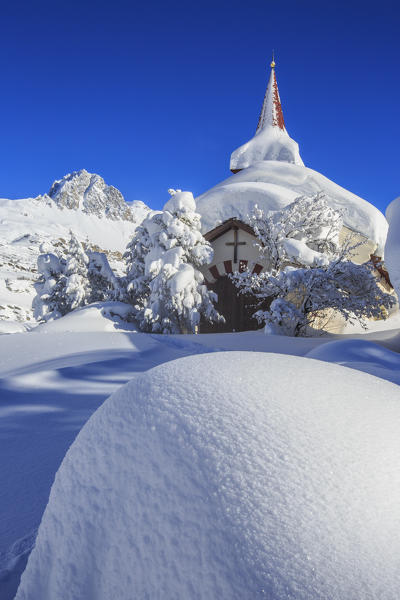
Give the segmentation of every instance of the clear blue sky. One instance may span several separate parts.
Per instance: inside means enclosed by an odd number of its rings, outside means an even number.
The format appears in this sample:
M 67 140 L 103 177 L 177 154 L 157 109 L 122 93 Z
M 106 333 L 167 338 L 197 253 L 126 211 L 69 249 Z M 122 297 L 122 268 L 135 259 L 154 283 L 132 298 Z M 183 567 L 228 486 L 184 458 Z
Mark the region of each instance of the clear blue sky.
M 299 142 L 303 162 L 383 209 L 394 197 L 400 195 L 400 74 L 400 3 L 396 0 L 368 1 L 261 0 L 143 1 L 129 0 L 53 1 L 1 1 L 0 45 L 1 83 L 1 148 L 0 197 L 19 198 L 47 192 L 53 180 L 81 167 L 99 174 L 122 191 L 127 200 L 140 199 L 157 209 L 167 200 L 167 187 L 190 189 L 197 195 L 228 176 L 230 152 L 253 136 L 268 77 L 271 48 L 275 48 L 278 81 L 288 133 Z

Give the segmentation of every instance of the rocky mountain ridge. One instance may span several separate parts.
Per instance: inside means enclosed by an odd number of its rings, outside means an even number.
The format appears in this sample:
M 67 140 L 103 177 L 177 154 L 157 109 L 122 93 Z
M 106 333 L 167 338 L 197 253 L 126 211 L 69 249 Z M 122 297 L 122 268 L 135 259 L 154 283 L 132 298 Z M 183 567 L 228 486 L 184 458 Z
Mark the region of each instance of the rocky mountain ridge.
M 84 213 L 96 215 L 100 218 L 104 217 L 113 220 L 125 220 L 134 221 L 134 215 L 130 207 L 125 201 L 121 192 L 113 186 L 107 185 L 104 180 L 100 175 L 90 173 L 84 169 L 66 175 L 60 180 L 56 180 L 51 186 L 48 196 L 56 203 L 59 208 L 66 208 L 76 210 L 82 210 Z

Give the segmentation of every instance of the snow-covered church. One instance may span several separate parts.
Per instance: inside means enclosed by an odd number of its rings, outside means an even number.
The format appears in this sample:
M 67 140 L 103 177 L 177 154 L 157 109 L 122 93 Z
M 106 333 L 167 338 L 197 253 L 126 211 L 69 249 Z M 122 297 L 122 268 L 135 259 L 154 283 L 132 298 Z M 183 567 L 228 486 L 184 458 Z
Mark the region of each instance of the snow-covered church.
M 259 274 L 265 267 L 254 245 L 256 235 L 248 224 L 248 218 L 256 204 L 264 211 L 280 210 L 300 196 L 324 192 L 331 207 L 344 211 L 343 239 L 351 232 L 355 241 L 364 241 L 353 260 L 362 263 L 369 260 L 371 255 L 382 257 L 388 226 L 385 216 L 373 205 L 333 182 L 321 174 L 305 166 L 300 155 L 298 143 L 289 136 L 285 125 L 275 72 L 274 59 L 271 63 L 271 71 L 255 135 L 231 154 L 230 167 L 233 175 L 206 192 L 196 199 L 197 211 L 201 214 L 203 233 L 214 249 L 213 263 L 203 270 L 207 285 L 219 294 L 218 309 L 225 317 L 226 323 L 216 329 L 224 331 L 238 331 L 258 328 L 257 322 L 250 315 L 255 312 L 253 299 L 238 295 L 228 276 L 230 272 L 248 270 Z M 202 327 L 202 331 L 206 331 L 208 327 Z M 215 331 L 216 325 L 209 330 Z

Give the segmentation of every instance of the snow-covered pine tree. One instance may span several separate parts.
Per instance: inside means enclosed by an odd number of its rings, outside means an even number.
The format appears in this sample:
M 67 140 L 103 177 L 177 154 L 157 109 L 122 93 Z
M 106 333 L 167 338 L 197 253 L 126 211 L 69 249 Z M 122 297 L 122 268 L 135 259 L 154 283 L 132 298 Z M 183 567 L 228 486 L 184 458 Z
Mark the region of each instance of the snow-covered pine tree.
M 108 300 L 121 300 L 123 295 L 119 281 L 110 266 L 107 257 L 105 253 L 92 251 L 87 251 L 87 255 L 89 259 L 88 269 L 87 273 L 90 290 L 89 298 L 87 303 L 98 302 L 102 302 Z
M 91 291 L 88 274 L 89 258 L 76 236 L 70 230 L 70 236 L 68 252 L 64 272 L 66 280 L 65 285 L 65 302 L 69 312 L 88 303 L 91 295 Z
M 69 246 L 63 257 L 47 252 L 42 253 L 38 258 L 38 266 L 39 278 L 36 287 L 37 295 L 33 301 L 34 315 L 39 320 L 47 320 L 59 318 L 79 307 L 95 302 L 100 302 L 108 300 L 122 300 L 123 294 L 120 283 L 111 268 L 106 255 L 100 252 L 86 251 L 74 234 L 70 232 Z M 48 250 L 43 244 L 41 250 Z
M 255 315 L 258 320 L 265 323 L 267 332 L 294 336 L 303 335 L 318 321 L 336 311 L 348 322 L 358 321 L 365 327 L 367 318 L 385 318 L 387 310 L 395 304 L 394 298 L 379 287 L 371 264 L 358 265 L 350 261 L 353 250 L 360 244 L 351 245 L 351 240 L 347 240 L 340 249 L 339 244 L 339 233 L 342 226 L 342 215 L 329 206 L 322 194 L 310 198 L 301 197 L 278 213 L 265 215 L 257 208 L 253 216 L 252 223 L 259 240 L 260 253 L 269 263 L 269 268 L 257 276 L 246 273 L 232 275 L 233 280 L 241 293 L 251 293 L 259 299 L 261 305 L 269 303 L 269 307 L 259 310 Z
M 58 318 L 67 312 L 65 302 L 65 286 L 66 282 L 64 274 L 65 260 L 53 253 L 48 251 L 50 249 L 48 244 L 42 244 L 40 248 L 42 254 L 38 255 L 37 266 L 39 277 L 35 285 L 37 295 L 34 299 L 32 305 L 34 313 L 34 317 L 38 320 L 42 320 L 46 321 Z
M 134 235 L 123 256 L 126 263 L 126 268 L 125 287 L 127 300 L 134 307 L 135 315 L 145 308 L 150 294 L 149 277 L 145 272 L 145 259 L 150 250 L 151 240 L 147 226 L 151 221 L 152 217 L 157 213 L 151 212 L 147 218 L 136 229 Z
M 213 303 L 216 299 L 215 294 L 207 289 L 199 267 L 210 262 L 212 258 L 212 248 L 202 235 L 200 228 L 200 215 L 196 213 L 196 206 L 192 193 L 169 190 L 172 196 L 165 206 L 162 212 L 154 213 L 145 220 L 129 247 L 129 257 L 130 264 L 128 289 L 132 295 L 137 320 L 142 330 L 164 333 L 173 333 L 194 332 L 200 321 L 201 316 L 210 321 L 217 321 L 222 319 L 215 309 Z

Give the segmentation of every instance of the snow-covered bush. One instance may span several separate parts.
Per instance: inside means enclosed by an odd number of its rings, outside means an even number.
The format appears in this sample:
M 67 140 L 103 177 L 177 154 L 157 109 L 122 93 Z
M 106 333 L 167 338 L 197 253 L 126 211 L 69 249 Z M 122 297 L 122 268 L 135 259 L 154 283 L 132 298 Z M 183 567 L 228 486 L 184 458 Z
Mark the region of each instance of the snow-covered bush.
M 203 276 L 199 269 L 202 265 L 210 263 L 212 259 L 212 248 L 202 235 L 200 229 L 200 216 L 195 212 L 196 208 L 192 193 L 169 190 L 172 196 L 161 212 L 152 213 L 142 224 L 129 246 L 125 257 L 128 263 L 127 282 L 127 289 L 138 323 L 142 330 L 164 333 L 194 332 L 200 321 L 201 316 L 210 321 L 216 321 L 221 319 L 213 305 L 217 295 L 207 289 Z
M 262 301 L 269 297 L 273 299 L 268 309 L 256 311 L 255 315 L 258 320 L 265 323 L 267 332 L 272 333 L 297 336 L 306 334 L 309 328 L 324 319 L 328 319 L 333 310 L 340 314 L 345 320 L 351 323 L 358 321 L 365 326 L 365 320 L 373 318 L 385 318 L 385 309 L 391 308 L 395 302 L 393 296 L 384 292 L 377 284 L 372 264 L 358 265 L 340 258 L 325 265 L 313 268 L 295 268 L 288 266 L 275 275 L 265 272 L 258 275 L 238 274 L 234 276 L 234 281 L 243 293 L 251 292 Z
M 349 239 L 339 248 L 339 233 L 342 227 L 342 215 L 327 205 L 324 195 L 318 194 L 312 198 L 301 197 L 280 212 L 266 215 L 257 209 L 252 218 L 252 224 L 259 241 L 260 252 L 269 265 L 268 269 L 258 275 L 251 275 L 247 272 L 233 275 L 233 280 L 240 292 L 254 294 L 264 306 L 254 314 L 258 320 L 265 323 L 267 332 L 295 336 L 307 334 L 309 328 L 324 319 L 328 320 L 335 312 L 351 323 L 357 321 L 364 325 L 367 318 L 385 318 L 387 310 L 395 304 L 393 296 L 384 292 L 378 285 L 371 263 L 359 265 L 350 261 L 351 253 L 359 244 L 352 245 Z

